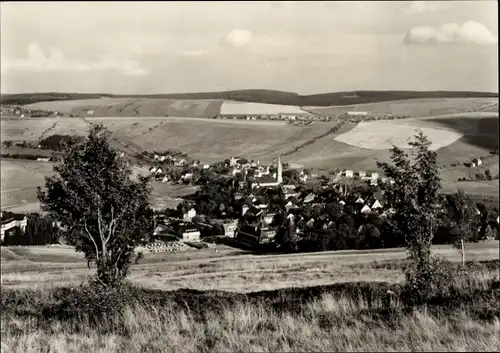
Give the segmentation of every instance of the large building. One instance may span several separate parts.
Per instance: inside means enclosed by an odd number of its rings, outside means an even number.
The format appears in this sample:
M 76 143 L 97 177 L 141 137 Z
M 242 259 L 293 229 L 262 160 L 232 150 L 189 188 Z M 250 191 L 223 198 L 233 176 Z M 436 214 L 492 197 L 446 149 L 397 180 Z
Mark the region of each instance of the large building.
M 274 238 L 276 234 L 276 229 L 263 225 L 262 222 L 258 222 L 254 224 L 247 224 L 242 226 L 237 232 L 236 238 L 238 242 L 246 246 L 254 248 L 264 244 L 268 244 L 274 241 Z
M 252 183 L 252 188 L 269 187 L 274 187 L 282 184 L 283 182 L 283 167 L 282 165 L 280 156 L 278 156 L 276 178 L 274 182 L 262 182 L 262 183 L 258 180 L 254 183 Z

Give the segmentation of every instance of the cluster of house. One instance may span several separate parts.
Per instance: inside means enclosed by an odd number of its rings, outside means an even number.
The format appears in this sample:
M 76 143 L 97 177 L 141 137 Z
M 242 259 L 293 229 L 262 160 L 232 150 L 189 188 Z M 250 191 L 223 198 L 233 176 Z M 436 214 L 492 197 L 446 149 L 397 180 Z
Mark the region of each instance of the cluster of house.
M 349 170 L 343 169 L 345 170 L 338 171 L 335 176 L 334 181 L 335 182 L 339 181 L 342 178 L 346 178 L 359 179 L 365 181 L 369 181 L 372 185 L 376 185 L 379 179 L 384 183 L 390 182 L 391 184 L 395 182 L 386 177 L 380 177 L 379 172 L 367 171 L 359 171 Z
M 229 120 L 263 120 L 286 121 L 330 121 L 332 117 L 326 116 L 318 116 L 310 114 L 284 114 L 254 114 L 248 115 L 242 114 L 234 115 L 236 114 L 226 115 L 221 115 L 214 117 L 214 119 Z
M 57 111 L 50 111 L 33 109 L 29 109 L 17 106 L 2 106 L 0 113 L 3 116 L 18 116 L 22 118 L 35 117 L 42 117 L 61 116 L 61 113 Z
M 196 224 L 192 222 L 193 218 L 196 216 L 196 212 L 194 208 L 190 208 L 188 211 L 183 214 L 183 218 L 181 219 L 170 218 L 166 219 L 159 219 L 159 223 L 154 231 L 153 235 L 157 237 L 164 238 L 175 239 L 185 241 L 196 242 L 200 240 L 200 225 Z
M 478 167 L 484 164 L 481 158 L 473 158 L 470 163 L 469 163 L 464 164 L 470 168 L 473 168 Z
M 27 218 L 26 216 L 20 217 L 4 217 L 4 213 L 2 211 L 0 215 L 1 221 L 1 241 L 5 240 L 5 235 L 12 231 L 17 227 L 23 231 L 25 230 L 27 223 Z
M 239 174 L 245 179 L 249 176 L 254 177 L 254 183 L 253 187 L 266 186 L 275 186 L 283 181 L 282 173 L 283 167 L 280 158 L 278 158 L 277 167 L 270 165 L 261 165 L 259 161 L 248 161 L 238 157 L 232 157 L 222 166 L 230 168 L 230 172 L 225 176 L 234 177 Z M 156 177 L 156 181 L 167 182 L 188 182 L 193 181 L 194 174 L 193 167 L 202 170 L 213 170 L 217 169 L 217 164 L 202 164 L 198 161 L 188 162 L 185 158 L 177 159 L 169 155 L 164 155 L 154 154 L 154 160 L 158 162 L 162 162 L 170 164 L 176 167 L 182 168 L 178 175 L 178 180 L 174 180 L 173 176 L 166 173 L 166 168 L 158 165 L 150 167 L 149 172 Z M 302 171 L 300 174 L 301 181 L 305 182 L 308 176 Z M 277 169 L 276 172 L 271 170 Z
M 242 206 L 241 217 L 244 217 L 247 213 L 252 215 L 257 218 L 251 224 L 243 223 L 234 220 L 223 225 L 226 237 L 237 237 L 238 241 L 251 246 L 266 243 L 272 241 L 276 235 L 277 227 L 271 226 L 276 213 L 269 211 L 268 206 L 257 196 L 250 194 L 251 202 Z M 311 193 L 302 196 L 292 185 L 282 185 L 286 200 L 288 200 L 285 206 L 287 219 L 293 219 L 302 207 L 320 205 L 323 203 L 317 200 L 317 194 Z M 373 193 L 371 200 L 358 197 L 355 202 L 356 208 L 360 214 L 365 215 L 372 213 L 376 213 L 383 217 L 395 211 L 383 203 L 384 191 L 378 191 Z M 336 200 L 340 205 L 344 206 L 346 202 L 342 199 L 347 197 L 347 187 L 340 185 L 332 186 L 343 195 Z M 316 220 L 313 218 L 305 219 L 305 227 L 313 227 Z M 305 229 L 297 228 L 297 234 L 303 233 Z M 332 222 L 325 223 L 323 227 L 330 227 Z M 242 197 L 241 194 L 236 194 L 235 198 Z

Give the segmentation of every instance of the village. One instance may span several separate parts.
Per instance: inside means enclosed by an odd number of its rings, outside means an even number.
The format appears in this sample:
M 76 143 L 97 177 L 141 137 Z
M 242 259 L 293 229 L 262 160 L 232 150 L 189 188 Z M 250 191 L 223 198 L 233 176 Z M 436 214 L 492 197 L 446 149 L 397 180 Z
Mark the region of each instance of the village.
M 167 242 L 176 239 L 189 244 L 220 238 L 230 239 L 233 245 L 254 249 L 275 249 L 280 247 L 283 229 L 293 229 L 293 234 L 287 234 L 288 241 L 298 244 L 329 231 L 340 235 L 339 228 L 348 227 L 347 236 L 350 240 L 342 245 L 324 245 L 322 250 L 332 250 L 362 247 L 361 240 L 372 237 L 372 247 L 401 246 L 405 239 L 395 239 L 389 228 L 385 229 L 384 219 L 394 211 L 385 195 L 386 186 L 394 184 L 393 180 L 379 175 L 376 171 L 341 170 L 327 175 L 319 175 L 308 170 L 290 167 L 290 163 L 282 163 L 280 155 L 274 159 L 274 163 L 265 165 L 260 162 L 232 156 L 223 162 L 212 164 L 200 164 L 198 160 L 188 163 L 184 157 L 179 159 L 169 154 L 154 153 L 151 159 L 157 163 L 149 170 L 158 182 L 173 183 L 188 183 L 201 187 L 196 193 L 185 198 L 176 209 L 162 210 L 157 213 L 157 225 L 154 236 Z M 151 251 L 174 251 L 179 248 L 169 243 L 164 246 L 156 245 Z M 491 224 L 490 229 L 497 229 L 490 219 Z
M 393 180 L 382 176 L 376 171 L 351 170 L 347 169 L 321 173 L 298 167 L 289 162 L 283 162 L 279 155 L 269 164 L 234 156 L 218 163 L 204 164 L 178 151 L 155 152 L 151 153 L 145 152 L 138 156 L 142 168 L 146 167 L 153 182 L 175 185 L 179 184 L 196 186 L 197 190 L 194 194 L 185 196 L 176 209 L 155 209 L 157 227 L 151 236 L 152 242 L 141 251 L 151 252 L 187 250 L 189 246 L 199 247 L 215 241 L 229 241 L 231 245 L 254 249 L 275 249 L 280 247 L 283 229 L 293 229 L 293 233 L 287 235 L 288 241 L 299 244 L 322 233 L 342 234 L 339 228 L 348 227 L 347 236 L 350 242 L 328 246 L 324 245 L 323 250 L 361 247 L 361 240 L 355 242 L 353 238 L 362 239 L 372 236 L 373 247 L 397 246 L 402 245 L 403 239 L 384 239 L 384 233 L 393 238 L 390 230 L 384 222 L 385 217 L 394 212 L 385 194 L 386 186 L 394 184 Z M 6 216 L 2 215 L 2 241 L 8 232 L 19 227 L 25 230 L 27 217 Z M 480 165 L 480 159 L 475 159 L 475 165 Z M 119 153 L 120 158 L 125 158 L 125 153 Z M 489 228 L 496 229 L 494 223 Z

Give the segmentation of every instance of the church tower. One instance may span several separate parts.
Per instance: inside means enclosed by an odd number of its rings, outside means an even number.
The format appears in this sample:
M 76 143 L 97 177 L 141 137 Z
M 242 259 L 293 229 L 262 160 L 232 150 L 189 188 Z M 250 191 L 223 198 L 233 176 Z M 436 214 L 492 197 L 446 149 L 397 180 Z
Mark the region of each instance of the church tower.
M 281 161 L 280 156 L 278 156 L 278 160 L 277 175 L 277 183 L 281 184 L 283 183 L 282 172 L 282 165 Z

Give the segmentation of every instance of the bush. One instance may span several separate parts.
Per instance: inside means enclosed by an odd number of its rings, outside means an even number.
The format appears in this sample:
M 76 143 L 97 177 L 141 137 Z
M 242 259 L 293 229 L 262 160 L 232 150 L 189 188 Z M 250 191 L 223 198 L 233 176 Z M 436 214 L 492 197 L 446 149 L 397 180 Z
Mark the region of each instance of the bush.
M 410 307 L 421 305 L 426 303 L 433 298 L 443 296 L 453 279 L 454 271 L 453 265 L 442 257 L 432 256 L 428 263 L 421 262 L 425 269 L 420 266 L 408 266 L 405 272 L 406 281 L 401 296 L 404 304 Z

